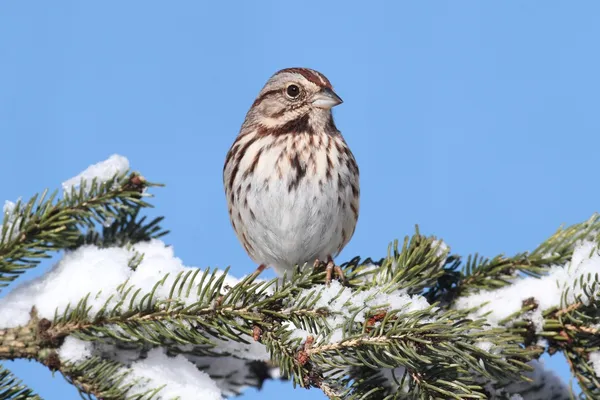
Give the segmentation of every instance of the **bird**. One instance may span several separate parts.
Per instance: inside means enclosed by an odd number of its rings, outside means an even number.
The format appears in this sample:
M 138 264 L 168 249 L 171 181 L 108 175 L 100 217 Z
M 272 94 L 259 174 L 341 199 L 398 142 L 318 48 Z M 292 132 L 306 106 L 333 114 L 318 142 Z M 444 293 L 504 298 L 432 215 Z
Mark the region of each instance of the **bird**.
M 230 220 L 236 235 L 249 256 L 258 266 L 256 274 L 271 266 L 279 276 L 290 275 L 296 266 L 326 267 L 325 281 L 328 286 L 334 273 L 341 281 L 346 280 L 342 270 L 333 260 L 348 243 L 354 234 L 359 215 L 359 170 L 355 157 L 334 122 L 332 108 L 343 103 L 324 74 L 310 68 L 285 68 L 270 77 L 250 107 L 239 132 L 226 156 L 223 171 L 223 181 Z

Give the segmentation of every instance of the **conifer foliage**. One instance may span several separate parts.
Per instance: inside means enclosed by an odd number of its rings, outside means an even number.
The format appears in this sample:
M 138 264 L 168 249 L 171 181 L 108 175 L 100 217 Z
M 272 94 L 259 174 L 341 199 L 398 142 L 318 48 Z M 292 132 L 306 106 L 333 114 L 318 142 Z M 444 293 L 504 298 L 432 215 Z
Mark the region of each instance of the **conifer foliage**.
M 63 194 L 45 192 L 25 202 L 6 204 L 0 235 L 0 290 L 8 291 L 0 301 L 0 360 L 31 359 L 59 372 L 85 396 L 106 399 L 217 399 L 243 393 L 245 387 L 261 387 L 267 379 L 284 379 L 296 387 L 321 391 L 331 398 L 370 399 L 572 399 L 571 390 L 537 360 L 543 353 L 563 353 L 586 399 L 600 399 L 600 217 L 559 230 L 532 252 L 490 258 L 454 255 L 442 240 L 416 232 L 402 241 L 392 243 L 383 259 L 353 259 L 342 265 L 348 283 L 324 285 L 325 270 L 302 267 L 283 279 L 261 280 L 252 275 L 238 280 L 225 270 L 186 267 L 165 242 L 162 217 L 150 220 L 143 215 L 155 187 L 160 186 L 122 168 L 107 176 L 110 159 L 77 184 L 68 184 Z M 5 367 L 0 367 L 0 399 L 40 399 Z M 57 255 L 61 258 L 46 274 L 22 285 L 14 285 L 22 273 Z

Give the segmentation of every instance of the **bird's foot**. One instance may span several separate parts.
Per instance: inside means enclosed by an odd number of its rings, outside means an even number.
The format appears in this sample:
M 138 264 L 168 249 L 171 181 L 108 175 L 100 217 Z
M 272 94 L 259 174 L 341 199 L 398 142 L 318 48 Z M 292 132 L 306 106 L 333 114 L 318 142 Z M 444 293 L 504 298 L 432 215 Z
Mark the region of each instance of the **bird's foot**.
M 318 259 L 314 261 L 313 268 L 319 268 L 325 265 L 326 274 L 325 283 L 328 287 L 332 280 L 332 276 L 335 274 L 340 282 L 345 286 L 347 282 L 344 273 L 340 266 L 336 265 L 331 257 L 328 257 L 328 261 L 326 263 L 321 261 Z
M 260 264 L 256 269 L 251 275 L 251 279 L 253 280 L 257 278 L 267 267 L 265 264 Z

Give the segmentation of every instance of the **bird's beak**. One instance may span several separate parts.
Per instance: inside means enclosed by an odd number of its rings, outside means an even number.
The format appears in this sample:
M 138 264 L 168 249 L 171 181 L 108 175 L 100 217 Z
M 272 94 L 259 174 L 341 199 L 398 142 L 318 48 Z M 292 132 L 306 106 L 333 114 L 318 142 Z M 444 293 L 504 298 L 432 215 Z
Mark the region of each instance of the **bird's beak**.
M 314 107 L 325 109 L 329 109 L 344 102 L 342 100 L 332 89 L 324 88 L 312 97 L 312 103 Z

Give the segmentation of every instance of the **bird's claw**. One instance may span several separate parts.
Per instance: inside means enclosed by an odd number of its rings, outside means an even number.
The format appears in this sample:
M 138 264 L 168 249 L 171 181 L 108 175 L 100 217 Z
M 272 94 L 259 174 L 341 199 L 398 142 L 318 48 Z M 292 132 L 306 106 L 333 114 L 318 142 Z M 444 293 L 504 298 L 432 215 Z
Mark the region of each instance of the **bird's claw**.
M 338 279 L 344 286 L 347 282 L 345 276 L 341 267 L 334 263 L 333 259 L 329 258 L 329 259 L 326 263 L 321 261 L 318 258 L 314 263 L 312 267 L 317 268 L 325 266 L 326 274 L 325 283 L 328 287 L 332 280 L 333 275 L 337 276 Z
M 266 269 L 266 265 L 264 264 L 260 264 L 256 269 L 250 276 L 250 280 L 252 280 L 253 281 L 255 279 Z

